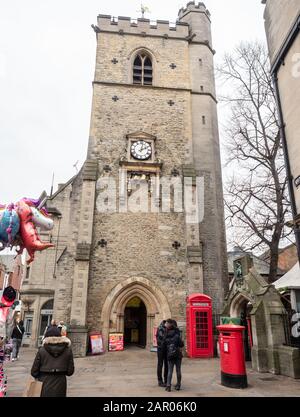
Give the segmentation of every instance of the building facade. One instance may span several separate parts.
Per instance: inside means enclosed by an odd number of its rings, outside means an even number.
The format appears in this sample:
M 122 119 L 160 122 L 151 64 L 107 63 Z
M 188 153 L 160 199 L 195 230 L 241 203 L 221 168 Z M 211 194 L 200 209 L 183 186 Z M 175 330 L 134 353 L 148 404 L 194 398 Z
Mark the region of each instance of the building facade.
M 295 229 L 298 251 L 298 256 L 300 260 L 300 141 L 299 141 L 300 129 L 299 111 L 300 101 L 300 4 L 299 0 L 263 0 L 262 3 L 265 4 L 265 11 L 264 15 L 271 65 L 271 70 L 273 77 L 277 98 L 281 128 L 281 133 L 282 141 L 286 157 L 286 162 L 293 215 L 293 225 Z
M 34 347 L 38 346 L 46 328 L 50 323 L 53 317 L 53 311 L 55 291 L 57 285 L 56 274 L 57 263 L 67 244 L 69 229 L 69 223 L 68 212 L 70 204 L 69 200 L 71 189 L 72 179 L 64 185 L 59 186 L 58 191 L 52 196 L 48 197 L 49 201 L 54 201 L 60 208 L 60 212 L 52 203 L 51 207 L 48 203 L 48 210 L 53 220 L 54 224 L 53 230 L 49 232 L 45 231 L 39 233 L 43 241 L 53 242 L 56 245 L 45 252 L 38 252 L 33 263 L 24 266 L 22 285 L 20 292 L 22 303 L 22 318 L 24 321 L 25 333 L 23 339 L 23 345 Z M 40 196 L 40 200 L 44 200 L 47 196 L 45 192 Z
M 12 254 L 7 254 L 3 255 L 0 255 L 0 290 L 2 290 L 8 286 L 12 286 L 17 292 L 20 290 L 22 282 L 23 272 L 23 268 L 22 259 L 20 255 Z
M 285 273 L 286 273 L 292 269 L 298 262 L 298 259 L 297 246 L 293 243 L 285 247 L 279 249 L 279 251 L 278 268 Z M 261 259 L 267 262 L 270 262 L 270 251 L 266 251 L 263 255 L 260 256 Z
M 221 312 L 228 281 L 219 141 L 210 15 L 203 3 L 190 2 L 181 10 L 175 25 L 159 20 L 154 24 L 147 19 L 114 18 L 99 14 L 97 24 L 92 26 L 96 34 L 97 47 L 90 134 L 86 161 L 78 175 L 49 198 L 47 204 L 49 211 L 59 212 L 61 216 L 59 233 L 57 220 L 53 235 L 58 237 L 59 245 L 39 255 L 31 273 L 31 280 L 40 275 L 39 268 L 45 271 L 45 284 L 54 294 L 53 317 L 67 322 L 75 353 L 79 357 L 87 353 L 88 332 L 101 330 L 106 346 L 110 332 L 124 332 L 125 343 L 135 343 L 148 349 L 152 348 L 154 330 L 164 318 L 174 317 L 184 334 L 186 298 L 193 293 L 204 293 L 212 297 L 215 321 Z M 38 300 L 37 311 L 46 298 Z M 26 288 L 28 298 L 30 288 Z

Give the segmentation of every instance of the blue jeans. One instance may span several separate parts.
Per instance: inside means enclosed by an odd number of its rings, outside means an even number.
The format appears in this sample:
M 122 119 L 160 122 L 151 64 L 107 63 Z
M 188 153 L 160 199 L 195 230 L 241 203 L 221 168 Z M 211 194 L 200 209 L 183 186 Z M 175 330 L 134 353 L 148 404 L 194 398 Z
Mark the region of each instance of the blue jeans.
M 180 386 L 181 384 L 181 379 L 182 377 L 181 372 L 181 368 L 182 358 L 181 357 L 174 360 L 168 360 L 168 369 L 167 386 L 170 387 L 171 387 L 171 385 L 173 373 L 174 366 L 176 366 L 177 381 L 177 385 Z
M 168 368 L 168 364 L 167 355 L 165 351 L 159 348 L 158 347 L 157 354 L 157 360 L 158 358 L 157 366 L 157 374 L 158 382 L 167 382 Z M 162 374 L 164 374 L 164 380 L 163 378 Z M 164 373 L 163 371 L 164 369 Z

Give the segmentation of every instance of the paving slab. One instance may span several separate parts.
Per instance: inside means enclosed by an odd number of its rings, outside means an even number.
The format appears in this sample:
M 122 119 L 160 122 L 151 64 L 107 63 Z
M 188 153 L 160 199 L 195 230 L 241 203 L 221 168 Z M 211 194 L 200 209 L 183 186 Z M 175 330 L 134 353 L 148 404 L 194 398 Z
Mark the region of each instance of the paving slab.
M 300 397 L 300 381 L 279 375 L 257 373 L 251 369 L 251 363 L 248 363 L 247 371 L 249 388 L 241 390 L 224 387 L 220 384 L 220 362 L 218 358 L 208 359 L 195 359 L 183 358 L 182 371 L 182 391 L 167 393 L 164 389 L 157 386 L 156 373 L 156 353 L 133 347 L 120 352 L 108 352 L 99 356 L 75 359 L 75 374 L 68 379 L 68 397 L 122 397 L 126 396 L 143 397 L 255 397 Z M 23 347 L 20 352 L 20 357 L 18 361 L 4 364 L 8 378 L 8 385 L 7 396 L 12 397 L 22 396 L 26 383 L 30 376 L 30 370 L 37 350 Z M 173 384 L 177 383 L 174 376 Z

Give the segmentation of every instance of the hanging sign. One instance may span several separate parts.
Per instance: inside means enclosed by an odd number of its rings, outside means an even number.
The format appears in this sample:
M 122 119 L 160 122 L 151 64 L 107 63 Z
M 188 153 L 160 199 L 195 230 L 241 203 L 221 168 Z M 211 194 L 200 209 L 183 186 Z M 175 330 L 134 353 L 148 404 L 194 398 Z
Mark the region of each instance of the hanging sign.
M 192 306 L 203 307 L 209 307 L 210 304 L 208 303 L 199 302 L 196 302 L 192 303 Z
M 123 351 L 124 349 L 124 337 L 123 333 L 110 333 L 109 336 L 109 351 Z
M 104 352 L 103 339 L 101 333 L 94 333 L 90 335 L 91 348 L 92 354 L 93 355 L 95 355 L 100 354 Z
M 41 310 L 41 315 L 53 315 L 53 309 L 43 309 L 45 310 Z

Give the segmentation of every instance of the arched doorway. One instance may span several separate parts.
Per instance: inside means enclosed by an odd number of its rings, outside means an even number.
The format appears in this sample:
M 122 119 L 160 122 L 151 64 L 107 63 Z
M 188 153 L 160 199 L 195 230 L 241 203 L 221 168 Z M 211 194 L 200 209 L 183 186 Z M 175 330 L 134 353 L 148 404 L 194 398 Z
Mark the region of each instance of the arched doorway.
M 171 317 L 171 313 L 167 298 L 161 290 L 156 285 L 146 278 L 138 277 L 140 278 L 130 278 L 122 281 L 113 288 L 107 296 L 102 309 L 101 318 L 102 333 L 106 343 L 108 341 L 109 333 L 119 332 L 124 333 L 125 328 L 125 310 L 127 305 L 133 298 L 137 297 L 141 300 L 145 307 L 142 317 L 146 317 L 146 322 L 145 329 L 141 329 L 141 334 L 145 333 L 143 344 L 145 343 L 145 347 L 149 349 L 153 348 L 153 334 L 163 319 Z
M 139 296 L 131 298 L 127 303 L 125 307 L 124 314 L 124 338 L 125 346 L 130 346 L 135 345 L 145 349 L 146 345 L 147 325 L 147 311 L 146 307 L 144 303 Z
M 40 323 L 39 330 L 38 345 L 41 345 L 42 339 L 47 326 L 49 326 L 51 322 L 53 314 L 53 310 L 54 300 L 50 299 L 42 305 L 41 311 L 40 314 Z
M 243 294 L 239 293 L 233 301 L 231 308 L 231 317 L 235 317 L 240 319 L 240 324 L 245 327 L 244 336 L 244 346 L 245 359 L 248 363 L 252 360 L 251 355 L 251 351 L 253 343 L 251 319 L 251 312 L 253 308 L 253 305 L 249 299 Z

